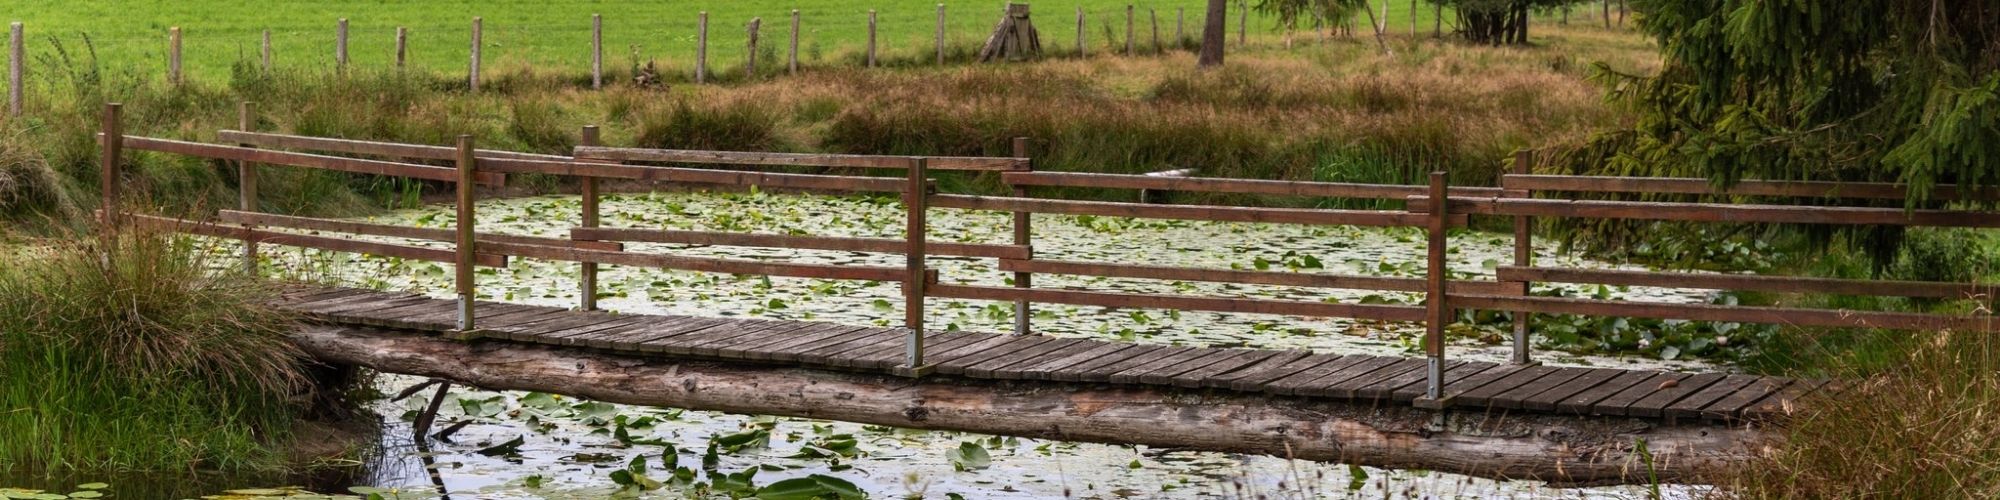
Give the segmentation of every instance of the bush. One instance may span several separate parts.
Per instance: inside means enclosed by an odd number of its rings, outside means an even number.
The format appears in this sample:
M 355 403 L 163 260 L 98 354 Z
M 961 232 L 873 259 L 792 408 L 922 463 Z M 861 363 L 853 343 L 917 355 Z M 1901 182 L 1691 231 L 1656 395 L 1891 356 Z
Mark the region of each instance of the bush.
M 301 353 L 285 339 L 293 318 L 261 303 L 272 292 L 251 277 L 212 271 L 228 265 L 211 261 L 188 239 L 134 232 L 115 239 L 107 251 L 97 240 L 18 249 L 0 257 L 0 341 L 0 409 L 0 462 L 0 466 L 52 471 L 77 469 L 166 471 L 264 469 L 283 459 L 272 447 L 285 439 L 291 417 L 290 402 L 305 386 Z

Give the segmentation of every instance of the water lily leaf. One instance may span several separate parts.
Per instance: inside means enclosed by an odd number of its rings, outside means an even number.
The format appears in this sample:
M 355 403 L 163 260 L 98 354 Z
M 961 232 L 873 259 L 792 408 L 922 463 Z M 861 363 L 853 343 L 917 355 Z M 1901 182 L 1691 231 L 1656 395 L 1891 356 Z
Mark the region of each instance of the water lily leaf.
M 991 454 L 982 446 L 974 442 L 962 442 L 958 448 L 947 450 L 946 456 L 956 469 L 961 471 L 975 469 L 982 469 L 991 465 Z
M 525 436 L 517 436 L 516 438 L 496 445 L 481 449 L 476 451 L 477 454 L 484 456 L 500 456 L 518 453 L 519 449 L 525 442 Z
M 854 483 L 835 477 L 815 474 L 806 477 L 789 479 L 775 482 L 757 490 L 756 497 L 762 500 L 807 500 L 827 498 L 852 499 L 865 498 L 865 494 Z
M 92 483 L 87 483 L 76 486 L 78 489 L 89 490 L 98 490 L 110 488 L 110 484 L 99 482 L 94 482 Z

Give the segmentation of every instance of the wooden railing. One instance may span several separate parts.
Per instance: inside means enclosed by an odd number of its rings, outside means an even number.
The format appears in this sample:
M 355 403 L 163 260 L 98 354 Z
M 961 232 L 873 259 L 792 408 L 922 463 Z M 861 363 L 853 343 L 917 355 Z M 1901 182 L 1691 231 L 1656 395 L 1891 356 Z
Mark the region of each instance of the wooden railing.
M 2000 212 L 1702 202 L 1653 202 L 1549 197 L 1570 192 L 1598 197 L 1637 194 L 1883 199 L 1902 199 L 1904 185 L 1751 180 L 1720 189 L 1702 179 L 1531 175 L 1533 156 L 1523 152 L 1498 187 L 1450 187 L 1444 173 L 1433 173 L 1427 186 L 1201 178 L 1033 171 L 1026 138 L 1016 138 L 1011 157 L 932 157 L 667 150 L 601 147 L 596 127 L 585 127 L 572 157 L 474 149 L 471 136 L 461 136 L 455 148 L 227 130 L 218 135 L 236 146 L 123 136 L 115 103 L 107 107 L 103 132 L 106 222 L 158 225 L 193 234 L 245 240 L 245 263 L 254 271 L 258 243 L 456 263 L 460 332 L 475 332 L 473 266 L 505 266 L 510 257 L 576 262 L 581 268 L 579 309 L 597 309 L 599 264 L 800 278 L 898 282 L 905 298 L 908 375 L 924 374 L 924 302 L 931 297 L 1014 302 L 1016 333 L 1030 334 L 1035 303 L 1330 317 L 1426 324 L 1423 348 L 1429 367 L 1423 407 L 1441 407 L 1448 398 L 1444 328 L 1461 308 L 1512 312 L 1514 362 L 1530 364 L 1531 317 L 1539 313 L 1761 323 L 1798 326 L 1995 331 L 1991 316 L 1640 302 L 1532 296 L 1533 283 L 1575 283 L 1826 294 L 1989 300 L 1996 286 L 1975 284 L 1577 269 L 1535 266 L 1531 230 L 1534 217 L 1604 218 L 1695 222 L 2000 227 Z M 1031 215 L 1040 213 L 1205 221 L 1424 228 L 1428 263 L 1423 278 L 1218 269 L 1047 259 L 1035 255 Z M 845 193 L 898 193 L 903 199 L 907 233 L 900 239 L 600 227 L 600 179 Z M 254 182 L 259 165 L 279 165 L 431 180 L 456 185 L 458 218 L 452 229 L 418 228 L 259 213 Z M 244 188 L 240 209 L 220 211 L 213 221 L 191 221 L 119 212 L 117 164 L 124 148 L 238 162 Z M 581 223 L 565 239 L 477 233 L 476 184 L 497 184 L 515 172 L 577 177 L 582 185 Z M 1359 304 L 1034 287 L 1038 274 L 1422 293 L 1424 305 Z M 1349 210 L 1103 202 L 1032 197 L 1036 186 L 1269 195 L 1402 201 L 1401 210 Z M 1514 226 L 1514 258 L 1490 280 L 1451 279 L 1447 231 L 1467 224 L 1470 216 L 1509 218 Z M 657 243 L 847 251 L 905 255 L 903 267 L 807 264 L 628 252 L 623 243 Z M 928 242 L 926 216 L 932 207 L 1011 212 L 1014 238 L 1007 244 Z M 924 261 L 931 254 L 992 259 L 1013 278 L 1011 287 L 944 283 Z M 999 172 L 1011 196 L 936 194 L 932 171 Z M 451 250 L 271 231 L 261 227 L 452 242 Z M 2000 190 L 1938 186 L 1937 197 L 1975 201 L 2000 199 Z M 855 171 L 902 171 L 902 178 L 838 174 Z M 771 172 L 768 168 L 814 168 L 823 173 Z M 301 149 L 373 159 L 257 148 Z M 249 129 L 251 105 L 244 105 L 241 128 Z M 412 161 L 451 161 L 450 168 Z

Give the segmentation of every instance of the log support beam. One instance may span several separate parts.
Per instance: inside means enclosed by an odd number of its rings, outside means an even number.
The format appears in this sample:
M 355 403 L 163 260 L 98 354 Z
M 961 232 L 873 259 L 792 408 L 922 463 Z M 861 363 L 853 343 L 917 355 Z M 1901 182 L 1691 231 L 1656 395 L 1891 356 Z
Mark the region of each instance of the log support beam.
M 1391 468 L 1428 469 L 1496 479 L 1542 480 L 1557 484 L 1634 483 L 1648 481 L 1647 462 L 1635 451 L 1641 439 L 1651 451 L 1653 474 L 1665 482 L 1697 481 L 1704 470 L 1742 465 L 1767 443 L 1770 436 L 1762 428 L 1664 424 L 1636 419 L 1476 412 L 1441 413 L 1390 404 L 1364 404 L 1210 390 L 932 377 L 919 380 L 891 376 L 765 365 L 654 359 L 592 351 L 493 341 L 459 342 L 405 332 L 314 325 L 303 328 L 293 337 L 304 350 L 327 362 L 437 378 L 488 389 L 549 392 L 615 403 L 834 420 L 922 429 L 951 430 L 1035 438 L 1261 454 Z

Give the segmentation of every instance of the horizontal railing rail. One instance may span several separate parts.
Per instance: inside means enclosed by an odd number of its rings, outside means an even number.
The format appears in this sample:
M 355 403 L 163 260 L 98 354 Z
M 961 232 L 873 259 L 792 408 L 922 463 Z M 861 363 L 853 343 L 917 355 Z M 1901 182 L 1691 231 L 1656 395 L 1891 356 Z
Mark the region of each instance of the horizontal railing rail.
M 1909 198 L 1909 186 L 1904 184 L 1825 181 L 1773 180 L 1743 180 L 1723 187 L 1708 179 L 1692 178 L 1525 174 L 1512 174 L 1501 177 L 1502 189 L 1544 191 L 1636 194 L 1685 194 L 1689 195 L 1872 199 L 1902 200 Z M 2000 188 L 1989 187 L 1970 189 L 1954 185 L 1937 185 L 1930 188 L 1930 198 L 1936 200 L 1975 201 L 2000 201 Z

